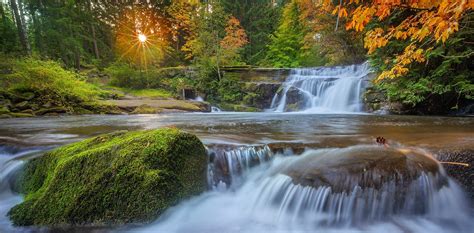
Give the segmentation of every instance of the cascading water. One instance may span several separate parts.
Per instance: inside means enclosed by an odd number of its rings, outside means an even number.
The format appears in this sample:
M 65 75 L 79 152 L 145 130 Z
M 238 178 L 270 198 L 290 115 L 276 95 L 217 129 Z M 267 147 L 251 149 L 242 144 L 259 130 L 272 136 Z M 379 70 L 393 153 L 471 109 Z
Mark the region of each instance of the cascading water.
M 208 176 L 208 182 L 211 188 L 218 188 L 224 186 L 228 186 L 232 184 L 241 183 L 242 181 L 242 174 L 247 171 L 252 167 L 263 163 L 272 159 L 273 153 L 267 145 L 261 146 L 235 146 L 225 145 L 223 146 L 212 146 L 208 148 L 208 153 L 210 157 L 210 160 Z
M 12 181 L 15 171 L 21 167 L 24 162 L 20 158 L 28 156 L 39 152 L 47 148 L 35 148 L 21 149 L 14 147 L 10 146 L 0 145 L 0 229 L 2 228 L 7 232 L 13 232 L 15 231 L 10 221 L 6 215 L 10 209 L 12 207 L 22 201 L 22 197 L 12 191 Z
M 299 156 L 287 156 L 275 155 L 273 159 L 267 162 L 243 171 L 242 182 L 234 183 L 227 189 L 216 189 L 184 202 L 168 211 L 155 224 L 136 230 L 143 232 L 340 232 L 440 232 L 469 232 L 473 227 L 467 202 L 462 191 L 444 172 L 438 164 L 436 174 L 422 172 L 402 186 L 395 176 L 391 182 L 385 182 L 379 187 L 365 187 L 357 186 L 345 191 L 338 191 L 327 185 L 323 185 L 315 187 L 298 184 L 289 176 L 281 172 L 283 167 L 298 163 L 307 163 L 308 159 L 312 159 L 327 155 L 338 156 L 360 151 L 360 146 L 338 149 L 329 149 L 309 150 Z M 223 156 L 229 158 L 234 162 L 248 157 L 249 148 L 227 150 Z M 358 173 L 362 179 L 377 179 L 382 173 L 374 172 L 368 175 Z M 347 183 L 353 182 L 353 177 L 343 176 Z M 226 162 L 229 173 L 235 166 Z M 367 151 L 374 151 L 374 146 L 365 146 Z M 246 155 L 232 157 L 238 153 Z M 247 162 L 239 163 L 243 166 Z
M 361 99 L 361 95 L 365 88 L 364 78 L 370 73 L 368 62 L 363 64 L 346 66 L 293 69 L 287 79 L 283 84 L 281 91 L 276 93 L 273 98 L 271 106 L 271 110 L 276 112 L 299 111 L 316 112 L 320 113 L 333 112 L 359 112 L 363 110 L 363 104 Z

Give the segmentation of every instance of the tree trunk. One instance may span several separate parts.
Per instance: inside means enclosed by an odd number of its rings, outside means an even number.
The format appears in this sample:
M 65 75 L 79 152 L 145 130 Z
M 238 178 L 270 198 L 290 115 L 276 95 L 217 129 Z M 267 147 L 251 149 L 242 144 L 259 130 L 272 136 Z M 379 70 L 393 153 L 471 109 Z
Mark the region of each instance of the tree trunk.
M 99 59 L 100 57 L 96 35 L 96 31 L 93 22 L 91 22 L 91 26 L 92 38 L 94 53 L 96 58 Z M 88 1 L 88 5 L 89 11 L 92 17 L 92 6 L 90 2 L 91 1 Z
M 13 12 L 16 23 L 20 41 L 22 47 L 24 51 L 27 55 L 30 55 L 31 53 L 30 46 L 28 40 L 27 34 L 24 26 L 23 25 L 22 18 L 20 14 L 19 8 L 17 3 L 16 0 L 10 0 L 11 7 Z
M 335 31 L 337 31 L 339 23 L 341 10 L 342 6 L 342 0 L 340 0 L 339 6 L 337 19 L 335 29 Z
M 96 37 L 96 33 L 95 28 L 93 24 L 91 24 L 92 38 L 94 50 L 95 57 L 98 59 L 100 58 L 100 54 L 99 51 Z

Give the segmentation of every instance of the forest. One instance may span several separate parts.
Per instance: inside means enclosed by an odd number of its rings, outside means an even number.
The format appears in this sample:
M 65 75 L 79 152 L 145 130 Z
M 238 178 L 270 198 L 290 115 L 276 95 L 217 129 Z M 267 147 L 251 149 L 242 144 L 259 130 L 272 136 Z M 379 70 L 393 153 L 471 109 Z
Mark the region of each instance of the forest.
M 425 114 L 447 114 L 472 111 L 472 102 L 474 97 L 473 48 L 474 40 L 473 1 L 463 0 L 417 1 L 383 0 L 254 0 L 182 0 L 126 1 L 92 0 L 79 1 L 71 0 L 3 0 L 0 6 L 0 67 L 3 99 L 29 99 L 23 93 L 31 93 L 42 98 L 39 105 L 65 106 L 68 113 L 115 112 L 108 106 L 103 106 L 95 100 L 119 98 L 123 95 L 138 93 L 146 96 L 178 98 L 182 88 L 192 88 L 208 102 L 225 108 L 226 104 L 250 105 L 247 101 L 260 93 L 249 93 L 238 78 L 226 74 L 223 70 L 231 68 L 251 69 L 260 67 L 271 68 L 293 68 L 358 64 L 368 61 L 376 76 L 366 94 L 367 103 L 376 100 L 372 107 L 377 110 L 383 106 L 394 113 Z M 3 102 L 2 113 L 16 112 L 20 117 L 27 115 Z

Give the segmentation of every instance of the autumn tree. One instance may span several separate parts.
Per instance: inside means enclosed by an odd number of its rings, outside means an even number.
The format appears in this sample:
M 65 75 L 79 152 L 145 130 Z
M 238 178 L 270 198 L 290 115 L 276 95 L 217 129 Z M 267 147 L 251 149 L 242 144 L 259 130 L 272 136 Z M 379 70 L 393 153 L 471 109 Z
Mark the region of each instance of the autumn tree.
M 240 24 L 239 20 L 235 17 L 231 16 L 228 21 L 225 30 L 226 34 L 224 38 L 220 41 L 221 51 L 221 61 L 222 59 L 221 65 L 233 65 L 240 64 L 241 60 L 240 51 L 248 42 L 247 34 Z
M 365 31 L 365 46 L 370 54 L 383 47 L 393 40 L 410 41 L 399 55 L 388 61 L 388 68 L 381 73 L 377 80 L 389 78 L 395 78 L 407 74 L 410 64 L 416 62 L 421 63 L 426 61 L 427 54 L 431 50 L 439 43 L 444 43 L 453 34 L 459 30 L 459 23 L 462 17 L 470 10 L 474 9 L 474 1 L 470 0 L 442 0 L 438 1 L 426 0 L 413 0 L 409 1 L 391 0 L 373 0 L 369 1 L 353 0 L 345 0 L 340 2 L 343 4 L 332 5 L 332 1 L 326 1 L 323 2 L 328 8 L 333 7 L 333 14 L 338 14 L 339 17 L 350 17 L 345 29 L 361 32 Z M 400 14 L 404 16 L 402 20 L 393 20 L 394 14 Z M 387 22 L 381 25 L 376 23 L 378 22 Z

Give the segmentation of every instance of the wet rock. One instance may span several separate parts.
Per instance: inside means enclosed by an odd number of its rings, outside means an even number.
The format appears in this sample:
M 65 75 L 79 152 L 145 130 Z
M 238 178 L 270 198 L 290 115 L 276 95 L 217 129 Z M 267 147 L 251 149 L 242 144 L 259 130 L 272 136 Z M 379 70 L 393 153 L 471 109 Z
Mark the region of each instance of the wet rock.
M 273 97 L 282 84 L 280 83 L 250 83 L 250 82 L 245 84 L 245 92 L 248 94 L 244 98 L 244 103 L 249 106 L 254 107 L 261 109 L 267 109 L 271 107 Z
M 444 149 L 436 152 L 437 159 L 442 162 L 447 162 L 462 163 L 460 164 L 442 163 L 443 166 L 448 175 L 454 178 L 466 191 L 473 202 L 474 200 L 474 186 L 473 182 L 474 178 L 474 149 Z M 462 164 L 467 164 L 468 166 L 460 165 Z
M 101 225 L 149 222 L 155 219 L 169 207 L 190 196 L 199 194 L 207 189 L 206 171 L 207 167 L 207 156 L 204 146 L 196 136 L 182 132 L 177 129 L 166 128 L 156 130 L 128 132 L 123 131 L 99 136 L 61 147 L 31 160 L 26 164 L 18 182 L 20 190 L 26 194 L 25 201 L 11 209 L 8 214 L 15 225 L 40 225 L 56 226 L 79 225 Z
M 431 174 L 437 174 L 440 169 L 436 160 L 418 151 L 407 149 L 403 149 L 387 148 L 383 146 L 356 146 L 341 149 L 331 149 L 305 152 L 301 157 L 288 164 L 283 165 L 281 172 L 291 177 L 294 183 L 312 187 L 327 186 L 331 187 L 334 192 L 350 192 L 356 186 L 363 188 L 374 188 L 378 189 L 388 182 L 395 182 L 397 186 L 404 187 L 419 177 L 422 173 Z

